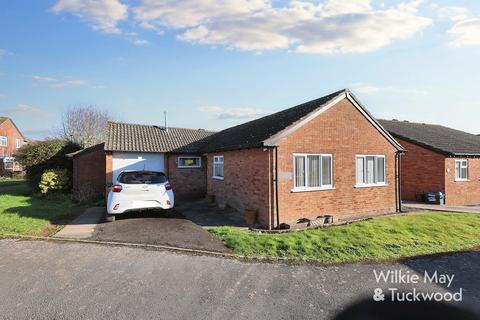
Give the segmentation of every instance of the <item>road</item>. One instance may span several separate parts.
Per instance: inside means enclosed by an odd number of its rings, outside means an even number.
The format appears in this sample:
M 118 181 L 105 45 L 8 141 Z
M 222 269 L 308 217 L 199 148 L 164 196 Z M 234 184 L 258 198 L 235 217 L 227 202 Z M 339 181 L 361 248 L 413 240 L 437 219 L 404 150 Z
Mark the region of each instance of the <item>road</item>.
M 373 270 L 401 270 L 405 273 L 423 275 L 424 271 L 455 274 L 451 286 L 432 284 L 409 284 L 397 285 L 404 290 L 409 290 L 414 286 L 419 290 L 435 292 L 455 292 L 462 288 L 463 292 L 462 308 L 480 308 L 480 252 L 469 252 L 432 258 L 422 258 L 394 264 L 352 264 L 337 266 L 323 266 L 250 263 L 229 259 L 207 256 L 200 256 L 137 248 L 80 243 L 8 240 L 0 240 L 0 318 L 5 319 L 289 319 L 315 319 L 330 318 L 360 298 L 371 298 L 376 287 L 386 289 L 392 284 L 377 284 Z

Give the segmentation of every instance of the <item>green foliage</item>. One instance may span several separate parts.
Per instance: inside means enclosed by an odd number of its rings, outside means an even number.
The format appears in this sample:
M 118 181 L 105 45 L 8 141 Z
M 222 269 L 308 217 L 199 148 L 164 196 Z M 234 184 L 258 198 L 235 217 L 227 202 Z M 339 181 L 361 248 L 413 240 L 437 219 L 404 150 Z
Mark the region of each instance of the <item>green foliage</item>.
M 71 181 L 73 166 L 72 160 L 66 157 L 66 154 L 74 152 L 81 149 L 78 145 L 70 143 L 57 139 L 49 139 L 51 140 L 40 141 L 27 144 L 20 148 L 16 156 L 17 160 L 25 167 L 27 172 L 26 179 L 31 188 L 35 191 L 39 190 L 39 186 L 42 174 L 48 170 L 66 169 L 67 171 L 68 181 Z M 66 188 L 70 189 L 71 185 L 67 185 Z
M 48 170 L 43 173 L 39 185 L 40 193 L 45 194 L 51 191 L 62 191 L 66 189 L 69 183 L 68 171 L 64 169 L 59 170 Z
M 283 258 L 314 261 L 325 263 L 334 263 L 367 260 L 383 260 L 461 250 L 480 246 L 480 215 L 470 214 L 431 212 L 389 217 L 383 217 L 342 226 L 279 234 L 266 234 L 255 232 L 243 232 L 237 228 L 229 227 L 216 227 L 208 230 L 219 238 L 236 253 L 240 255 L 255 257 Z

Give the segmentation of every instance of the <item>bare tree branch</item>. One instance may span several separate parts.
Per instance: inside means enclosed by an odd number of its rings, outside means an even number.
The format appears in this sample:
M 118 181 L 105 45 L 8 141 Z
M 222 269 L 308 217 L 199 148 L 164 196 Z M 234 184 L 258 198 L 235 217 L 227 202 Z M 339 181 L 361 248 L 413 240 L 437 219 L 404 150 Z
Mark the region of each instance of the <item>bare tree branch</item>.
M 64 113 L 62 117 L 62 123 L 60 135 L 64 140 L 76 143 L 85 148 L 105 141 L 106 128 L 107 122 L 110 118 L 107 110 L 103 110 L 93 106 L 74 106 L 68 108 Z

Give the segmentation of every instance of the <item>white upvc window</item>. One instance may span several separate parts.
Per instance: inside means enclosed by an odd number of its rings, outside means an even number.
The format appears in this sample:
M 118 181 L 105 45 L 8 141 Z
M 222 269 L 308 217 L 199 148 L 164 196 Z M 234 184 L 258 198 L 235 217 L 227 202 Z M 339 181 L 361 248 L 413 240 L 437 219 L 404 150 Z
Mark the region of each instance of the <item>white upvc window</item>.
M 178 162 L 178 168 L 201 168 L 201 157 L 179 157 L 177 158 Z
M 0 136 L 0 147 L 7 147 L 8 145 L 8 140 L 6 136 Z
M 468 168 L 468 160 L 461 159 L 463 160 L 455 160 L 455 181 L 468 181 L 468 173 L 469 175 Z
M 318 190 L 333 189 L 333 154 L 300 154 L 296 153 L 293 155 L 294 165 L 294 179 L 293 191 L 313 191 Z
M 4 165 L 3 163 L 3 168 L 6 170 L 13 170 L 14 168 L 14 160 L 16 160 L 12 157 L 6 157 L 3 159 Z
M 15 142 L 16 147 L 18 150 L 21 146 L 21 139 L 16 139 Z
M 386 163 L 384 155 L 356 155 L 356 187 L 361 187 L 382 186 L 386 185 Z
M 222 156 L 214 156 L 213 159 L 213 178 L 216 179 L 223 180 L 224 178 L 224 157 Z

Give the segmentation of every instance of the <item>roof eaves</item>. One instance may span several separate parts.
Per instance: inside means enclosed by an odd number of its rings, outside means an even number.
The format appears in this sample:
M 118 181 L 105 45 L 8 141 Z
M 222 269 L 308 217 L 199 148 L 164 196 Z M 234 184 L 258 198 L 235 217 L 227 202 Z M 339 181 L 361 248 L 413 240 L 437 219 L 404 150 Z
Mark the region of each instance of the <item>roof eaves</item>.
M 434 147 L 426 143 L 421 142 L 399 134 L 393 133 L 391 133 L 393 136 L 424 148 L 437 153 L 447 156 L 453 156 L 456 154 L 439 148 Z

